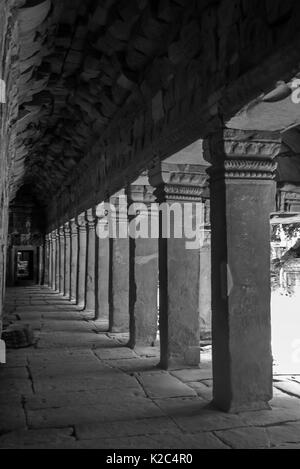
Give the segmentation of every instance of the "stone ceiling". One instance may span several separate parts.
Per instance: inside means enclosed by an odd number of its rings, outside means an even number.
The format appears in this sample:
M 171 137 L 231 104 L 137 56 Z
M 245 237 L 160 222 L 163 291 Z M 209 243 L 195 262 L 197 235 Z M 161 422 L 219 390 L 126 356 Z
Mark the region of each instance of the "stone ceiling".
M 169 1 L 159 2 L 144 0 L 104 0 L 100 1 L 84 0 L 29 0 L 18 11 L 20 30 L 20 60 L 21 68 L 17 149 L 13 182 L 12 197 L 23 183 L 33 184 L 43 202 L 47 203 L 51 196 L 63 183 L 65 177 L 85 154 L 86 150 L 99 135 L 125 101 L 135 94 L 147 91 L 156 78 L 150 69 L 153 58 L 160 55 L 176 35 L 180 26 L 182 17 L 191 14 L 186 0 L 172 0 L 172 9 Z M 172 61 L 157 60 L 160 66 L 166 68 L 166 81 L 172 74 Z M 143 73 L 148 70 L 148 81 L 143 83 Z
M 55 193 L 62 188 L 67 177 L 78 165 L 88 151 L 104 132 L 108 125 L 125 105 L 132 110 L 156 89 L 158 81 L 168 84 L 176 73 L 176 68 L 199 53 L 201 48 L 198 27 L 195 20 L 195 8 L 210 2 L 197 2 L 190 0 L 26 0 L 17 11 L 19 26 L 19 55 L 17 59 L 20 65 L 19 94 L 19 113 L 17 123 L 17 149 L 10 192 L 12 199 L 23 184 L 31 185 L 40 201 L 46 205 L 52 200 Z M 300 132 L 297 128 L 286 131 L 284 138 L 283 154 L 279 163 L 279 178 L 285 179 L 290 174 L 296 174 L 292 168 L 286 169 L 286 157 L 300 154 Z M 295 156 L 296 164 L 300 182 L 300 157 Z

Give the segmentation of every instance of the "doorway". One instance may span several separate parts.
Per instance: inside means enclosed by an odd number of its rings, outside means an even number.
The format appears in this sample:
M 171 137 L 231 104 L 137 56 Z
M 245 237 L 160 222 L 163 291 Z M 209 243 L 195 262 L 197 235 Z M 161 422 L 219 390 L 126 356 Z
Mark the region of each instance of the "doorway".
M 28 281 L 32 281 L 34 276 L 33 261 L 33 251 L 31 250 L 23 250 L 21 251 L 17 251 L 17 255 L 16 276 L 16 280 L 19 281 L 25 280 Z

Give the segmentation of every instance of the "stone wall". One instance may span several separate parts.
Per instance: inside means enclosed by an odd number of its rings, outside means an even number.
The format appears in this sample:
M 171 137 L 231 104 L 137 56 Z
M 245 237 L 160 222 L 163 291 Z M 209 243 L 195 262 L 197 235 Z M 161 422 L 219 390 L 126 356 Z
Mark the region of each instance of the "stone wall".
M 16 21 L 16 12 L 15 7 L 19 6 L 23 2 L 11 0 L 2 0 L 0 4 L 0 76 L 4 83 L 6 90 L 3 90 L 0 106 L 0 334 L 1 328 L 2 302 L 5 288 L 6 254 L 8 222 L 8 215 L 9 197 L 11 178 L 16 148 L 16 122 L 18 114 L 18 86 L 19 68 L 17 60 L 18 46 L 18 29 Z

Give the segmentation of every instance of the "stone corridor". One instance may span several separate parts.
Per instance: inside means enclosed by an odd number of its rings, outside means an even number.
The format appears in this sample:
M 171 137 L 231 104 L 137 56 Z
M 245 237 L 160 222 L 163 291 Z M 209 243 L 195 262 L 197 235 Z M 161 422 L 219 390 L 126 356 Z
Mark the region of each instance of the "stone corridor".
M 5 314 L 6 320 L 29 324 L 34 330 L 35 346 L 7 351 L 7 364 L 0 368 L 1 387 L 0 392 L 0 448 L 155 448 L 175 448 L 179 449 L 206 448 L 222 449 L 231 448 L 300 448 L 300 377 L 274 376 L 274 394 L 271 411 L 258 411 L 241 413 L 234 415 L 215 411 L 211 405 L 211 365 L 209 353 L 202 351 L 200 368 L 174 369 L 167 372 L 158 369 L 159 352 L 156 347 L 140 348 L 135 352 L 126 346 L 128 335 L 107 333 L 107 323 L 90 319 L 87 313 L 46 287 L 36 286 L 8 288 L 6 299 Z

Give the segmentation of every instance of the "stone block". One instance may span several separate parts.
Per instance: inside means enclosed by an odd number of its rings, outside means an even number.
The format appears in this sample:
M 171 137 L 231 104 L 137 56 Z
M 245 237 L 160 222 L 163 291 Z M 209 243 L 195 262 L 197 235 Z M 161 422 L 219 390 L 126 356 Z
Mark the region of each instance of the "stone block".
M 161 371 L 156 372 L 151 372 L 139 373 L 137 376 L 143 387 L 146 393 L 149 397 L 157 399 L 164 398 L 176 397 L 181 396 L 195 396 L 196 392 L 173 376 L 168 373 Z

